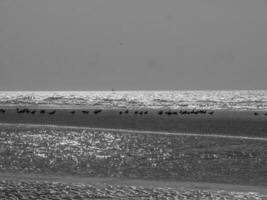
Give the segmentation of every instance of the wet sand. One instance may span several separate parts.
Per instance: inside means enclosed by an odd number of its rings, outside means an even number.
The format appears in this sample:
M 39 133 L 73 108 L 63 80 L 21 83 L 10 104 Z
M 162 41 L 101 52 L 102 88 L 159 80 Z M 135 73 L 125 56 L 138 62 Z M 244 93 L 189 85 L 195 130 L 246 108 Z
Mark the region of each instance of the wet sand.
M 19 124 L 54 125 L 74 127 L 80 127 L 117 129 L 138 130 L 133 135 L 137 134 L 139 130 L 146 131 L 169 132 L 172 136 L 179 137 L 184 137 L 178 134 L 197 134 L 200 136 L 204 134 L 208 134 L 212 135 L 216 134 L 228 136 L 241 136 L 253 138 L 264 138 L 264 141 L 254 141 L 243 138 L 234 142 L 229 138 L 213 139 L 209 137 L 205 138 L 196 137 L 193 141 L 183 146 L 205 155 L 221 155 L 230 154 L 223 158 L 229 161 L 229 166 L 224 162 L 228 167 L 217 167 L 223 164 L 217 166 L 214 158 L 201 158 L 201 162 L 208 164 L 202 169 L 207 169 L 205 172 L 212 172 L 211 174 L 216 180 L 203 179 L 204 181 L 217 183 L 204 183 L 196 181 L 194 177 L 191 177 L 192 182 L 185 182 L 180 176 L 176 181 L 172 180 L 168 181 L 154 180 L 125 179 L 110 177 L 103 178 L 97 177 L 86 177 L 72 175 L 46 174 L 26 173 L 22 172 L 14 174 L 14 171 L 1 171 L 0 176 L 0 180 L 12 180 L 17 183 L 24 181 L 30 184 L 30 181 L 54 181 L 68 184 L 73 183 L 93 184 L 98 183 L 104 185 L 108 184 L 113 185 L 129 185 L 142 186 L 154 188 L 169 187 L 176 189 L 185 188 L 186 191 L 190 191 L 211 190 L 215 191 L 222 190 L 231 191 L 258 192 L 262 194 L 266 194 L 266 171 L 263 163 L 254 166 L 251 161 L 256 159 L 255 152 L 264 157 L 264 147 L 267 136 L 267 117 L 264 112 L 257 112 L 256 116 L 254 111 L 214 111 L 213 115 L 207 114 L 180 114 L 178 109 L 170 112 L 177 112 L 177 114 L 166 115 L 167 109 L 161 116 L 157 113 L 161 110 L 148 110 L 147 114 L 140 110 L 135 114 L 136 110 L 131 110 L 127 113 L 123 110 L 103 110 L 96 114 L 95 110 L 66 108 L 62 109 L 42 108 L 27 108 L 31 111 L 35 110 L 35 113 L 17 113 L 16 108 L 8 107 L 2 107 L 5 111 L 0 114 L 0 123 Z M 242 171 L 246 171 L 246 175 L 243 174 L 235 176 L 232 175 L 220 177 L 217 173 L 223 173 L 219 170 L 227 169 L 231 170 L 235 168 L 239 168 L 238 172 Z M 163 144 L 170 144 L 171 149 L 176 147 L 179 143 L 175 142 L 174 138 L 170 138 L 165 142 L 164 135 L 155 137 L 155 149 L 161 146 L 159 146 L 157 137 L 164 139 Z M 152 144 L 151 139 L 155 136 L 146 137 L 149 143 L 141 145 L 144 138 L 137 142 L 142 147 L 148 146 Z M 224 183 L 232 183 L 241 185 L 218 184 L 220 179 Z M 5 126 L 1 125 L 0 130 L 7 132 Z M 124 144 L 134 144 L 128 140 L 121 143 Z M 251 151 L 253 158 L 247 157 Z M 231 177 L 235 177 L 237 181 L 231 181 Z M 196 166 L 200 163 L 192 163 L 192 166 Z M 22 128 L 16 125 L 14 129 Z M 163 152 L 169 148 L 163 147 Z M 174 164 L 177 158 L 170 162 Z M 45 110 L 45 113 L 40 113 L 41 110 Z M 31 144 L 28 140 L 25 144 Z M 205 143 L 205 149 L 201 147 Z M 222 143 L 219 149 L 218 143 Z M 144 174 L 150 174 L 149 170 Z M 233 144 L 227 143 L 231 140 Z M 260 144 L 263 149 L 260 151 Z M 194 150 L 196 146 L 200 148 Z M 174 150 L 179 155 L 179 151 Z M 197 154 L 197 158 L 202 157 Z M 177 167 L 172 168 L 177 171 Z M 70 139 L 74 136 L 71 134 Z M 252 183 L 248 182 L 253 179 Z M 151 152 L 155 152 L 152 148 Z M 209 165 L 212 169 L 208 169 Z M 251 143 L 250 147 L 247 146 Z M 198 166 L 195 171 L 197 172 Z
M 29 124 L 44 124 L 70 126 L 77 126 L 97 128 L 127 129 L 149 131 L 158 131 L 190 133 L 213 134 L 219 134 L 237 136 L 267 137 L 267 119 L 266 112 L 257 112 L 256 116 L 254 111 L 216 111 L 212 114 L 180 114 L 178 110 L 171 110 L 172 113 L 178 112 L 175 114 L 165 114 L 169 111 L 164 109 L 162 115 L 158 114 L 160 110 L 129 110 L 127 114 L 124 110 L 103 110 L 98 113 L 94 113 L 95 110 L 66 108 L 62 109 L 42 108 L 27 108 L 31 111 L 36 110 L 36 113 L 17 113 L 16 108 L 14 107 L 0 107 L 5 110 L 5 113 L 0 113 L 0 123 Z M 45 113 L 40 113 L 41 110 L 45 110 Z M 52 111 L 56 111 L 54 115 Z M 144 111 L 148 111 L 147 115 Z
M 178 133 L 164 134 L 159 132 L 155 133 L 139 131 L 97 129 L 91 128 L 86 129 L 82 128 L 52 126 L 24 125 L 6 125 L 0 124 L 0 172 L 42 173 L 51 174 L 79 175 L 83 177 L 120 177 L 134 179 L 153 180 L 186 181 L 224 183 L 230 184 L 267 186 L 267 175 L 266 171 L 267 167 L 266 158 L 267 153 L 266 142 L 266 138 L 256 139 L 252 137 L 247 138 L 243 137 L 221 137 L 221 135 L 213 135 L 205 136 L 198 134 L 176 134 Z

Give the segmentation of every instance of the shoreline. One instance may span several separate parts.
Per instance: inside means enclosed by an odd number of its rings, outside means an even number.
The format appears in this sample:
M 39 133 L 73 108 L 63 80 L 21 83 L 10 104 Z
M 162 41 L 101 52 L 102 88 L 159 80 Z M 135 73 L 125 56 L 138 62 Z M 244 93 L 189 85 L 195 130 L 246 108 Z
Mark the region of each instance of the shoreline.
M 64 105 L 60 104 L 32 104 L 26 105 L 28 104 L 22 105 L 18 104 L 0 104 L 0 108 L 7 109 L 25 108 L 32 109 L 45 109 L 50 110 L 54 109 L 59 110 L 69 109 L 84 110 L 82 109 L 92 110 L 96 109 L 109 110 L 116 111 L 129 109 L 127 110 L 148 110 L 152 111 L 167 110 L 194 110 L 202 110 L 200 109 L 207 110 L 211 110 L 221 112 L 241 112 L 239 113 L 248 112 L 256 112 L 267 113 L 267 109 L 254 109 L 250 108 L 246 109 L 239 109 L 235 108 L 235 109 L 220 108 L 214 109 L 202 107 L 198 108 L 189 108 L 185 107 L 177 108 L 171 108 L 167 106 L 158 107 L 136 106 L 128 106 L 114 107 L 106 106 L 108 107 L 97 105 L 84 105 L 76 104 L 78 105 L 68 104 Z
M 0 107 L 0 109 L 4 109 L 6 113 L 0 113 L 0 123 L 21 124 L 33 124 L 48 125 L 69 126 L 95 128 L 122 129 L 127 129 L 141 131 L 152 131 L 178 133 L 213 134 L 217 134 L 235 136 L 267 137 L 267 116 L 265 111 L 258 111 L 256 116 L 254 111 L 230 111 L 214 110 L 212 114 L 180 114 L 178 110 L 172 110 L 170 111 L 177 114 L 166 114 L 169 110 L 162 110 L 164 114 L 158 114 L 161 109 L 150 109 L 132 110 L 128 109 L 128 114 L 124 113 L 127 109 L 101 109 L 63 108 L 58 109 L 50 108 L 49 109 L 39 108 L 34 109 L 26 107 L 22 107 L 19 109 L 28 109 L 31 111 L 35 110 L 35 113 L 17 113 L 16 108 L 18 107 Z M 94 113 L 95 110 L 102 110 L 98 113 Z M 41 109 L 45 111 L 45 113 L 40 113 Z M 52 112 L 55 111 L 55 114 L 47 114 Z M 82 111 L 90 112 L 88 113 L 83 113 Z

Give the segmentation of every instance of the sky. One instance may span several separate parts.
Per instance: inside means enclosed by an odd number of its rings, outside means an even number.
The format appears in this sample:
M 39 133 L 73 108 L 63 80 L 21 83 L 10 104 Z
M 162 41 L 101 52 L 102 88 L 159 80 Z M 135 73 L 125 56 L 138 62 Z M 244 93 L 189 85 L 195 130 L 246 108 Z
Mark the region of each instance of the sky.
M 0 0 L 0 90 L 156 90 L 216 90 L 267 89 L 267 0 L 138 0 L 11 0 Z

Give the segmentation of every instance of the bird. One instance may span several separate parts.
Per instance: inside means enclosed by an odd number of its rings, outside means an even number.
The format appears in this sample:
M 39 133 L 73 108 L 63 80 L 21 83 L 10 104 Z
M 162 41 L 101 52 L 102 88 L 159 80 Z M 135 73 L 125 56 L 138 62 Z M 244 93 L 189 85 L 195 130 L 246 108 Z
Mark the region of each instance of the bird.
M 144 114 L 147 115 L 148 113 L 148 111 L 145 111 Z
M 75 111 L 72 111 L 69 113 L 74 114 L 75 114 Z
M 128 114 L 129 112 L 129 110 L 126 110 L 125 113 Z
M 97 110 L 96 111 L 95 109 L 94 114 L 97 114 L 101 112 L 103 110 L 99 109 Z
M 200 110 L 199 113 L 204 114 L 208 113 L 207 112 L 207 110 Z
M 45 113 L 45 110 L 41 110 L 40 113 L 43 114 Z
M 82 113 L 85 114 L 89 114 L 89 111 L 87 111 L 83 110 Z
M 120 111 L 119 113 L 121 116 L 122 112 L 122 111 Z
M 1 114 L 2 113 L 3 113 L 7 112 L 3 109 L 0 109 Z
M 56 113 L 56 110 L 49 112 L 48 114 L 52 115 Z
M 194 109 L 190 112 L 193 114 L 198 114 L 198 111 Z
M 30 112 L 32 113 L 30 114 L 35 114 L 36 112 L 36 110 L 34 110 Z
M 255 116 L 260 115 L 256 112 L 254 112 L 254 114 Z
M 29 109 L 25 109 L 26 114 L 27 113 L 30 113 L 30 110 Z
M 18 109 L 16 109 L 18 114 L 24 113 L 26 111 L 23 109 L 21 110 L 17 108 Z
M 165 114 L 170 115 L 172 114 L 171 111 L 166 111 Z
M 135 111 L 134 114 L 138 114 L 138 111 Z
M 181 113 L 182 115 L 187 113 L 187 111 L 184 111 L 183 110 L 179 111 L 180 115 Z
M 173 112 L 171 113 L 175 115 L 179 114 L 175 111 Z
M 142 111 L 138 113 L 141 115 L 143 115 L 143 111 Z
M 208 114 L 213 115 L 213 113 L 215 112 L 212 111 L 208 112 Z
M 161 115 L 163 114 L 163 111 L 159 111 L 158 114 Z
M 267 113 L 265 113 L 265 116 L 267 116 Z

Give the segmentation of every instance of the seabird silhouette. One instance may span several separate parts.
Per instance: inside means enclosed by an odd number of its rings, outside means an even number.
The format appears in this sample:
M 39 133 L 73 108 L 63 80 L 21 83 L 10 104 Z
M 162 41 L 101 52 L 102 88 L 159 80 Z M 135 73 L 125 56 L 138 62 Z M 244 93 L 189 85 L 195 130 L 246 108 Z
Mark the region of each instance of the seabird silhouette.
M 158 114 L 161 115 L 163 114 L 163 111 L 159 111 Z
M 213 115 L 213 113 L 215 112 L 212 111 L 208 112 L 208 114 Z
M 16 112 L 20 114 L 25 112 L 25 110 L 23 109 L 21 110 L 17 108 L 16 110 L 18 111 Z
M 172 115 L 172 112 L 170 111 L 166 111 L 165 114 L 170 115 Z
M 36 112 L 36 110 L 34 110 L 30 113 L 35 114 Z
M 83 110 L 82 113 L 85 114 L 89 114 L 89 111 L 87 111 Z
M 135 111 L 134 114 L 138 114 L 138 111 Z
M 41 110 L 40 113 L 43 114 L 45 113 L 45 110 Z
M 69 113 L 74 114 L 75 114 L 75 111 L 72 111 Z
M 1 114 L 2 113 L 3 113 L 7 112 L 3 109 L 0 109 Z
M 56 112 L 56 110 L 52 111 L 47 114 L 54 115 Z
M 199 113 L 204 114 L 208 113 L 207 112 L 207 110 L 200 110 Z
M 198 114 L 198 111 L 194 109 L 190 112 L 193 114 Z
M 265 116 L 267 116 L 267 113 L 265 113 Z
M 259 113 L 255 112 L 254 113 L 255 116 L 259 115 Z
M 122 111 L 120 111 L 119 114 L 122 115 Z
M 95 109 L 94 114 L 97 114 L 101 112 L 103 110 L 99 109 L 97 110 L 96 111 Z
M 148 111 L 145 111 L 144 114 L 147 115 L 148 113 Z
M 142 115 L 143 115 L 143 111 L 140 111 L 139 114 Z
M 125 113 L 128 114 L 129 112 L 129 110 L 126 110 Z
M 183 115 L 187 113 L 187 111 L 184 111 L 182 110 L 178 112 L 182 115 Z

